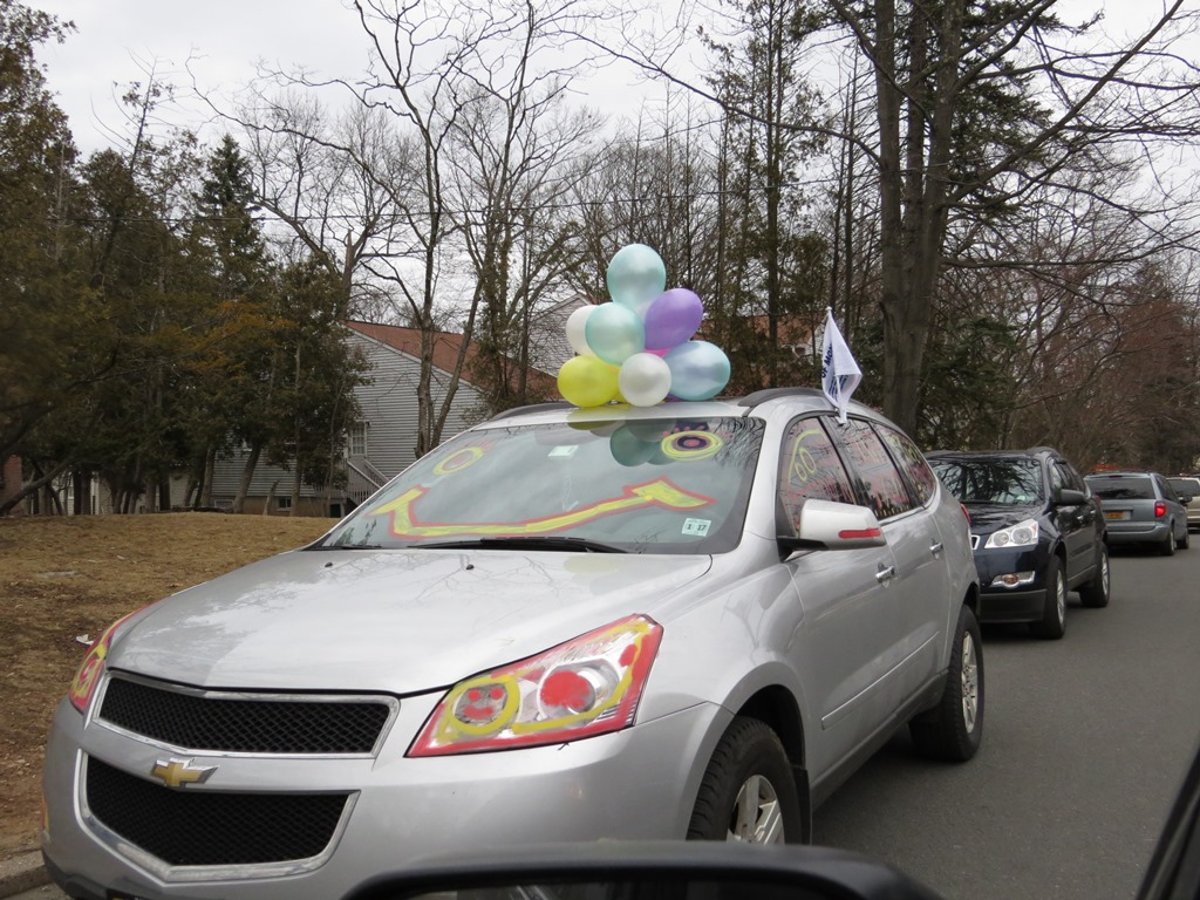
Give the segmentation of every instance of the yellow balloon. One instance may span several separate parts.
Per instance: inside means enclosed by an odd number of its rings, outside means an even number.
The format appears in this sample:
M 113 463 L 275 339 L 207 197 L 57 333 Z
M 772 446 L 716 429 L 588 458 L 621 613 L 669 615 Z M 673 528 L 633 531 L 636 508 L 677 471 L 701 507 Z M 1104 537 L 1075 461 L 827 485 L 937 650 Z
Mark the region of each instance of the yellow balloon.
M 567 401 L 578 407 L 590 407 L 603 405 L 614 399 L 618 392 L 619 367 L 607 363 L 595 356 L 577 356 L 564 363 L 557 376 L 557 384 L 560 392 Z

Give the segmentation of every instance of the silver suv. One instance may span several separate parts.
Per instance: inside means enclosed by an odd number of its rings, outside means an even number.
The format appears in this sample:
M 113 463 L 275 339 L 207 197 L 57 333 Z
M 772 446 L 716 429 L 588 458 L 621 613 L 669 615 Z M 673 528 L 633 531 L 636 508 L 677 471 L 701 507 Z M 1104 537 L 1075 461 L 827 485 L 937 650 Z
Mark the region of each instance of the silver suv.
M 908 724 L 919 751 L 964 761 L 980 746 L 984 706 L 982 649 L 974 613 L 979 591 L 965 517 L 908 437 L 880 415 L 856 403 L 841 425 L 819 392 L 777 389 L 727 401 L 579 410 L 550 405 L 501 416 L 461 434 L 417 462 L 314 544 L 246 567 L 129 615 L 95 642 L 54 719 L 45 768 L 45 858 L 54 878 L 74 897 L 336 898 L 370 875 L 430 854 L 531 841 L 678 838 L 777 842 L 807 839 L 813 808 L 898 727 Z

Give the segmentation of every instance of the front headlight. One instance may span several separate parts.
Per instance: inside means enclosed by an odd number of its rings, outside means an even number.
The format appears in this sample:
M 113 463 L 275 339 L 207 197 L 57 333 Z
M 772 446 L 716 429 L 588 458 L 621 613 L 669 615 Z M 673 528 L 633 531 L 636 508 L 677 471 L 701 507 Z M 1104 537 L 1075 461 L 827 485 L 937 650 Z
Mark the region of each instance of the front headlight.
M 105 663 L 114 634 L 123 623 L 140 610 L 136 610 L 118 620 L 106 629 L 102 634 L 91 646 L 76 674 L 68 691 L 68 697 L 72 705 L 81 713 L 85 712 L 105 667 Z
M 634 615 L 599 628 L 535 656 L 460 682 L 441 700 L 407 754 L 411 756 L 428 756 L 561 743 L 630 726 L 661 639 L 662 627 L 646 616 Z
M 1037 521 L 1033 519 L 1028 519 L 1004 529 L 999 530 L 991 534 L 986 541 L 985 548 L 1003 548 L 1036 545 L 1039 535 L 1039 526 Z

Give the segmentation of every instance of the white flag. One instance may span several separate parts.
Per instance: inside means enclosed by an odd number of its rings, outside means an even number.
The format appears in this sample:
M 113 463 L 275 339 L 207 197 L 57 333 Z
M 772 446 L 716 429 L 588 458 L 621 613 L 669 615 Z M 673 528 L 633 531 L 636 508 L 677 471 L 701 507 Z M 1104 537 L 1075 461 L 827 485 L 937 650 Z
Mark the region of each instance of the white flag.
M 833 317 L 832 309 L 827 306 L 827 314 L 822 343 L 822 388 L 825 395 L 838 410 L 838 421 L 844 424 L 847 420 L 846 409 L 852 394 L 861 380 L 861 371 L 848 346 L 843 338 Z

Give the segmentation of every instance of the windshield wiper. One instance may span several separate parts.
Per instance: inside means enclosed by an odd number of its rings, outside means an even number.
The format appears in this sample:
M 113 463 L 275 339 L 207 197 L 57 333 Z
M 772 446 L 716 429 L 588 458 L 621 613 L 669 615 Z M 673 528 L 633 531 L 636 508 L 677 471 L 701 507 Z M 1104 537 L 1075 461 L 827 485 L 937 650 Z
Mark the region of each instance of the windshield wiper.
M 382 545 L 377 544 L 355 543 L 331 543 L 312 547 L 307 549 L 318 551 L 355 550 L 368 550 L 383 549 Z
M 509 536 L 505 537 L 486 537 L 468 540 L 410 544 L 409 548 L 438 549 L 460 549 L 467 548 L 490 549 L 522 549 L 609 553 L 628 553 L 625 549 L 610 544 L 579 537 L 541 536 Z

